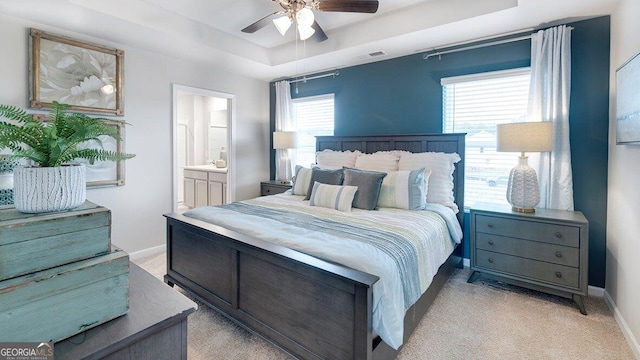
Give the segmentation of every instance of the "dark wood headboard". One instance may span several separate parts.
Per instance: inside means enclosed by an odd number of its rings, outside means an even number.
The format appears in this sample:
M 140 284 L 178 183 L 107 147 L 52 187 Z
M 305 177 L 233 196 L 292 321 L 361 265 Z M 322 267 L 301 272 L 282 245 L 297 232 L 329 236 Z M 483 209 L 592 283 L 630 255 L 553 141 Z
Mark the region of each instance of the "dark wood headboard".
M 464 205 L 464 187 L 465 133 L 451 133 L 445 134 L 406 135 L 378 136 L 324 136 L 316 137 L 316 148 L 318 152 L 327 149 L 337 151 L 359 151 L 365 153 L 373 153 L 379 151 L 402 150 L 415 153 L 424 152 L 434 152 L 457 153 L 462 159 L 455 165 L 454 180 L 454 195 L 455 201 L 459 208 L 457 216 L 459 222 L 463 227 Z

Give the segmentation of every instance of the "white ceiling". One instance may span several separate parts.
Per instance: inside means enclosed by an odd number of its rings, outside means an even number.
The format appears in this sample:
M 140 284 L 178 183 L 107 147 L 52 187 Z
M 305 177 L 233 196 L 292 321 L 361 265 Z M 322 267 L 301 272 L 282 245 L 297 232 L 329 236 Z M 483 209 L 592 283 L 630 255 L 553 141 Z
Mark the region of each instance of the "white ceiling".
M 0 13 L 25 19 L 104 40 L 207 63 L 222 68 L 264 80 L 349 66 L 411 54 L 451 44 L 533 28 L 558 20 L 582 18 L 610 14 L 619 0 L 380 0 L 379 11 L 375 14 L 316 12 L 316 19 L 330 38 L 322 43 L 295 41 L 292 29 L 283 38 L 272 24 L 252 34 L 241 33 L 240 29 L 281 8 L 271 0 L 6 0 L 0 0 Z M 387 55 L 370 59 L 361 55 L 383 50 Z
M 273 26 L 268 26 L 252 34 L 241 33 L 239 30 L 266 16 L 282 9 L 277 2 L 269 0 L 219 0 L 215 1 L 189 0 L 141 0 L 200 23 L 207 24 L 233 36 L 239 37 L 262 47 L 269 48 L 292 41 L 293 35 L 282 37 Z M 358 13 L 322 12 L 315 12 L 316 19 L 325 31 L 332 30 L 340 27 L 369 19 L 392 11 L 423 2 L 430 2 L 435 0 L 426 1 L 420 0 L 399 0 L 383 1 L 379 5 L 379 9 L 375 15 Z

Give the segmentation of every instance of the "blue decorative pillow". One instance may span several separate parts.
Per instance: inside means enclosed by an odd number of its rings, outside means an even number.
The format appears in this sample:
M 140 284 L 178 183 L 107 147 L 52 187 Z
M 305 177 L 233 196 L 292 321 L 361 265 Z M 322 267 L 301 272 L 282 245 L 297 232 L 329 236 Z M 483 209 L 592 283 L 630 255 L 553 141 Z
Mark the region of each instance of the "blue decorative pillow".
M 426 205 L 426 197 L 427 189 L 425 189 L 425 185 L 428 181 L 431 172 L 425 172 L 424 167 L 418 170 L 390 172 L 384 179 L 382 183 L 378 199 L 377 206 L 382 207 L 416 210 L 424 209 Z
M 310 205 L 323 207 L 337 210 L 345 212 L 350 212 L 355 194 L 358 190 L 358 186 L 351 186 L 329 185 L 315 182 L 310 195 Z
M 312 174 L 312 169 L 303 167 L 298 164 L 295 169 L 295 174 L 293 182 L 292 191 L 292 195 L 302 195 L 306 196 L 307 192 L 310 187 L 311 176 Z

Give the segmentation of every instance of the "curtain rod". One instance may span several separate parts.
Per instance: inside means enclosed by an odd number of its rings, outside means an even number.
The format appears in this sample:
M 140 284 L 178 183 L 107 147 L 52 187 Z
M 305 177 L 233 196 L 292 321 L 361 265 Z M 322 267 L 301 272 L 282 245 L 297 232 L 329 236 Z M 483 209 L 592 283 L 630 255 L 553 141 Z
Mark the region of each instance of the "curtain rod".
M 452 53 L 469 50 L 491 46 L 530 39 L 531 39 L 534 34 L 528 34 L 530 35 L 521 36 L 500 40 L 484 43 L 474 45 L 466 46 L 450 50 L 440 51 L 433 53 L 423 55 L 423 59 L 427 60 L 431 57 L 435 56 L 439 56 L 447 54 Z M 573 30 L 573 27 L 568 27 L 569 30 Z
M 294 83 L 302 81 L 305 82 L 308 80 L 312 80 L 322 78 L 331 76 L 335 78 L 337 76 L 339 76 L 339 71 L 335 71 L 333 72 L 314 76 L 310 77 L 302 76 L 304 77 L 294 80 L 290 81 L 290 83 Z
M 524 40 L 531 39 L 532 35 L 522 36 L 513 38 L 496 41 L 474 45 L 443 51 L 435 52 L 437 53 L 424 54 L 422 58 L 426 60 L 431 57 L 436 56 L 440 56 L 446 54 L 452 53 L 469 50 L 490 46 L 502 44 Z
M 332 71 L 334 72 L 313 76 L 309 77 L 305 76 L 302 77 L 294 80 L 290 80 L 289 83 L 305 82 L 309 80 L 313 80 L 327 77 L 331 76 L 335 78 L 335 77 L 340 75 L 339 71 Z M 275 86 L 276 81 L 273 85 Z

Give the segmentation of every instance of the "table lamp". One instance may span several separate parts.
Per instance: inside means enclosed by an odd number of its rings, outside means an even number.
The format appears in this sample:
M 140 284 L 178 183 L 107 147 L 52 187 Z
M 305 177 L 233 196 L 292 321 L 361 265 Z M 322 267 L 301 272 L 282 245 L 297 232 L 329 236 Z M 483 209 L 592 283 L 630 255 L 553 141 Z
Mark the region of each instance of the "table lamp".
M 289 154 L 289 150 L 298 147 L 298 139 L 297 132 L 291 131 L 277 131 L 273 133 L 273 148 L 277 150 L 283 150 L 277 156 L 280 161 L 276 170 L 277 172 L 277 179 L 281 180 L 282 183 L 290 183 L 292 176 L 291 159 Z
M 502 152 L 520 152 L 519 163 L 510 172 L 507 188 L 506 198 L 511 205 L 513 211 L 524 213 L 535 213 L 535 207 L 540 201 L 540 196 L 538 180 L 535 169 L 528 165 L 528 158 L 524 152 L 547 152 L 552 150 L 553 146 L 553 128 L 551 122 L 522 122 L 520 123 L 512 123 L 497 125 L 497 151 Z

